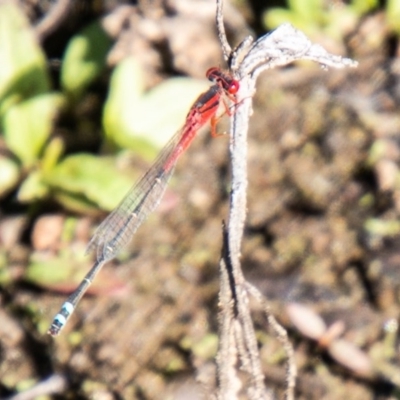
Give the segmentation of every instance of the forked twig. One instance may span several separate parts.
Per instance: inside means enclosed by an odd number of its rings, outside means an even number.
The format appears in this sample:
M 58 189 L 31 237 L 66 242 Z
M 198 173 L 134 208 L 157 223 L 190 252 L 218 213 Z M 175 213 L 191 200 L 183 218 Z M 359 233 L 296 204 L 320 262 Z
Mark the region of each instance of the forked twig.
M 237 96 L 238 106 L 232 120 L 230 136 L 230 150 L 232 169 L 232 187 L 230 197 L 230 205 L 229 220 L 226 232 L 224 227 L 224 249 L 220 265 L 221 288 L 219 297 L 220 303 L 219 325 L 220 343 L 217 356 L 217 369 L 218 385 L 216 398 L 230 400 L 238 398 L 240 387 L 236 364 L 240 361 L 240 368 L 249 374 L 250 380 L 246 386 L 249 399 L 269 399 L 273 396 L 265 387 L 261 363 L 253 324 L 249 307 L 249 296 L 254 297 L 262 306 L 275 335 L 282 343 L 287 355 L 287 370 L 285 399 L 289 400 L 293 399 L 296 373 L 296 369 L 293 358 L 293 349 L 284 328 L 272 316 L 267 301 L 257 289 L 244 280 L 241 268 L 240 256 L 246 212 L 247 170 L 247 136 L 249 120 L 252 110 L 252 96 L 255 91 L 255 83 L 258 76 L 264 70 L 286 65 L 296 60 L 305 59 L 316 61 L 324 67 L 330 66 L 335 68 L 354 67 L 358 64 L 349 59 L 329 54 L 321 46 L 313 44 L 304 34 L 288 24 L 284 24 L 269 34 L 262 37 L 253 44 L 251 38 L 247 38 L 232 51 L 227 41 L 223 24 L 222 9 L 222 0 L 217 0 L 217 27 L 223 53 L 235 78 L 240 80 L 240 89 Z
M 286 368 L 286 400 L 294 400 L 294 395 L 295 383 L 297 372 L 294 357 L 294 351 L 288 337 L 287 331 L 275 318 L 270 309 L 268 302 L 258 289 L 248 282 L 246 282 L 246 288 L 249 294 L 261 305 L 266 316 L 269 324 L 274 332 L 275 336 L 280 342 L 285 350 L 287 359 Z

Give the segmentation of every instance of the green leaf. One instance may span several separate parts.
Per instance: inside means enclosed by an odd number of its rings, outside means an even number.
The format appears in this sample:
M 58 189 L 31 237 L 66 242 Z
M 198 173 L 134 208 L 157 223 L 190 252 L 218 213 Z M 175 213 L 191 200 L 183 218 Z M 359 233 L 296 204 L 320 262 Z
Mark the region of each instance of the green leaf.
M 60 246 L 61 249 L 55 257 L 43 257 L 43 253 L 39 252 L 32 252 L 30 258 L 28 266 L 24 275 L 25 280 L 46 288 L 63 291 L 71 291 L 82 278 L 85 273 L 85 267 L 89 260 L 85 255 L 84 246 L 80 242 L 76 242 L 71 247 L 71 241 L 74 235 L 78 221 L 76 218 L 68 218 L 63 222 Z
M 364 229 L 370 234 L 383 237 L 398 236 L 400 232 L 400 221 L 396 220 L 386 220 L 374 218 L 369 218 L 364 224 Z
M 195 99 L 208 87 L 206 80 L 199 80 L 188 78 L 173 78 L 166 81 L 144 94 L 141 74 L 133 58 L 128 58 L 117 67 L 113 73 L 109 95 L 105 106 L 103 124 L 108 140 L 121 147 L 135 149 L 139 146 L 141 150 L 148 151 L 154 146 L 158 148 L 162 145 L 184 124 L 186 116 Z M 144 148 L 146 144 L 151 147 Z
M 301 20 L 302 20 L 306 23 L 312 23 L 314 24 L 320 22 L 320 18 L 323 11 L 323 0 L 288 0 L 290 10 Z
M 323 0 L 288 0 L 288 9 L 280 8 L 269 8 L 263 15 L 263 23 L 268 28 L 276 28 L 287 21 L 310 36 L 312 36 L 324 34 L 336 40 L 340 40 L 355 26 L 358 16 L 366 13 L 377 7 L 379 1 L 375 0 L 352 0 L 351 5 L 344 4 L 340 7 L 334 7 Z
M 360 16 L 369 12 L 373 10 L 378 7 L 379 3 L 378 0 L 353 0 L 351 6 L 352 9 Z M 398 3 L 398 0 L 395 1 Z
M 9 148 L 22 162 L 25 166 L 30 167 L 37 161 L 43 149 L 43 147 L 50 135 L 52 130 L 54 117 L 62 103 L 62 96 L 55 94 L 43 94 L 14 105 L 9 108 L 3 119 L 4 132 L 6 143 Z
M 0 5 L 0 60 L 1 64 L 0 73 L 0 118 L 7 108 L 20 98 L 26 98 L 47 92 L 50 86 L 48 76 L 46 69 L 46 63 L 44 55 L 28 22 L 19 7 L 10 2 L 2 2 Z
M 321 21 L 312 20 L 311 15 L 307 15 L 307 18 L 304 18 L 301 14 L 297 14 L 292 11 L 287 10 L 279 8 L 272 8 L 263 14 L 263 22 L 266 27 L 270 29 L 274 29 L 284 23 L 290 23 L 295 27 L 305 32 L 309 35 L 311 35 L 321 31 L 321 27 L 317 23 Z
M 69 43 L 64 56 L 62 64 L 61 77 L 61 82 L 62 86 L 74 99 L 78 99 L 86 89 L 101 73 L 105 68 L 107 55 L 112 45 L 112 41 L 103 28 L 100 22 L 95 22 L 85 28 L 78 34 L 73 37 Z
M 51 171 L 57 164 L 64 150 L 64 141 L 59 137 L 54 137 L 44 149 L 43 156 L 41 160 L 41 164 L 40 166 L 44 173 Z
M 12 160 L 0 154 L 0 198 L 2 197 L 15 187 L 17 185 L 20 175 L 18 165 Z
M 187 115 L 191 107 L 199 95 L 208 89 L 210 85 L 206 80 L 201 80 L 190 78 L 172 78 L 165 81 L 144 95 L 143 100 L 135 112 L 136 115 L 134 129 L 137 135 L 145 139 L 150 141 L 159 147 L 165 144 L 168 140 L 178 129 L 182 128 L 186 120 Z
M 84 153 L 69 156 L 59 163 L 50 173 L 46 174 L 45 181 L 53 189 L 55 196 L 59 199 L 68 207 L 76 210 L 76 207 L 90 207 L 98 206 L 105 210 L 110 211 L 117 205 L 127 192 L 133 183 L 132 179 L 124 175 L 115 167 L 113 158 L 100 158 Z
M 130 57 L 123 61 L 115 70 L 112 77 L 110 92 L 105 106 L 103 123 L 106 134 L 109 140 L 121 147 L 135 149 L 140 148 L 140 150 L 154 155 L 154 146 L 160 148 L 184 123 L 191 105 L 200 94 L 209 87 L 206 80 L 202 80 L 186 78 L 171 78 L 143 95 L 143 79 L 138 66 L 134 59 Z
M 398 34 L 400 34 L 400 23 L 399 25 L 400 17 L 400 4 L 399 0 L 388 0 L 386 8 L 386 18 L 389 26 Z
M 56 258 L 44 258 L 42 254 L 38 253 L 32 253 L 28 267 L 24 275 L 24 279 L 29 282 L 48 289 L 57 291 L 61 293 L 71 293 L 81 281 L 90 266 L 90 261 L 85 254 L 84 249 L 80 250 L 75 244 L 73 251 L 61 251 Z M 87 293 L 96 294 L 108 294 L 119 293 L 126 290 L 126 282 L 118 279 L 112 271 L 107 271 L 103 270 L 98 276 L 89 289 Z M 1 262 L 1 253 L 0 255 L 0 264 Z M 66 247 L 69 244 L 65 243 Z
M 55 201 L 60 204 L 66 209 L 78 214 L 89 216 L 97 216 L 99 209 L 97 205 L 90 201 L 85 197 L 81 194 L 77 194 L 69 192 L 65 192 L 61 190 L 54 190 L 52 196 Z
M 52 288 L 53 285 L 59 284 L 65 281 L 69 277 L 70 273 L 70 265 L 73 260 L 66 258 L 53 258 L 55 259 L 36 261 L 31 262 L 26 271 L 25 275 L 25 279 L 29 282 L 34 283 L 41 287 Z
M 48 187 L 43 181 L 43 175 L 41 171 L 37 170 L 38 171 L 31 172 L 28 176 L 26 180 L 21 184 L 19 188 L 17 197 L 19 202 L 24 203 L 28 203 L 36 200 L 41 199 L 47 196 L 49 192 Z
M 132 119 L 132 112 L 140 103 L 144 90 L 144 81 L 142 72 L 139 65 L 133 57 L 127 57 L 114 69 L 111 78 L 109 94 L 104 108 L 103 117 L 103 124 L 105 133 L 108 141 L 118 145 L 122 148 L 129 147 L 130 142 Z

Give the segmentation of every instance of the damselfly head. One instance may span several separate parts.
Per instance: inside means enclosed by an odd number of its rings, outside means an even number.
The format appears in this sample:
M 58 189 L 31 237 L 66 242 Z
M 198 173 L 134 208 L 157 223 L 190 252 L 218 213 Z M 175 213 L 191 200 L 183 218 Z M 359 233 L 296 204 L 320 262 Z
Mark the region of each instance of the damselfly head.
M 230 94 L 236 94 L 239 89 L 239 82 L 233 78 L 227 73 L 223 72 L 220 68 L 216 67 L 210 67 L 206 73 L 206 77 L 212 82 L 217 84 L 224 90 Z

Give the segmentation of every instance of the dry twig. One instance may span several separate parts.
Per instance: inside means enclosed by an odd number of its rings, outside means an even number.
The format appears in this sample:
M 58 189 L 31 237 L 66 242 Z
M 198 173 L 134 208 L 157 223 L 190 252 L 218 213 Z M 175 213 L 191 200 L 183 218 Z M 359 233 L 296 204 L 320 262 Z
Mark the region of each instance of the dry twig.
M 36 25 L 35 30 L 38 37 L 40 41 L 42 41 L 56 30 L 58 27 L 68 16 L 72 6 L 72 0 L 58 0 L 51 8 L 45 17 Z
M 282 343 L 287 355 L 287 370 L 285 399 L 292 400 L 294 396 L 296 369 L 293 357 L 293 350 L 286 331 L 276 320 L 270 312 L 267 301 L 257 289 L 244 280 L 240 262 L 240 252 L 246 214 L 247 164 L 247 136 L 249 119 L 252 112 L 252 96 L 255 91 L 255 82 L 260 73 L 267 69 L 285 65 L 300 59 L 307 59 L 315 61 L 325 68 L 329 66 L 334 68 L 355 67 L 357 63 L 349 59 L 329 54 L 321 46 L 313 44 L 304 34 L 288 24 L 284 24 L 271 33 L 260 38 L 252 45 L 252 38 L 246 38 L 233 52 L 228 44 L 223 26 L 222 7 L 222 0 L 217 0 L 217 26 L 222 49 L 234 77 L 240 80 L 240 90 L 238 94 L 239 105 L 233 119 L 230 135 L 230 150 L 232 166 L 232 187 L 230 197 L 230 210 L 227 231 L 224 227 L 224 250 L 220 265 L 221 288 L 219 296 L 220 312 L 219 319 L 220 343 L 217 356 L 217 371 L 218 385 L 216 398 L 220 400 L 237 398 L 241 385 L 237 369 L 238 360 L 241 368 L 251 377 L 245 388 L 250 399 L 272 399 L 273 395 L 265 386 L 261 363 L 255 334 L 249 307 L 249 296 L 254 297 L 262 306 L 275 335 Z
M 8 397 L 7 400 L 32 400 L 41 397 L 53 394 L 58 394 L 62 393 L 65 389 L 67 385 L 67 381 L 65 377 L 61 375 L 55 374 L 40 382 L 34 386 L 24 391 L 12 396 Z

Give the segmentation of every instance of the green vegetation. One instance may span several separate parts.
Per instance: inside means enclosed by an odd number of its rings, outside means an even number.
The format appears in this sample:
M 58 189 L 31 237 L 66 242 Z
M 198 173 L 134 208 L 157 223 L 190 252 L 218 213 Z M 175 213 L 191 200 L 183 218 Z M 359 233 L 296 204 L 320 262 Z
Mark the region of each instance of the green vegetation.
M 12 154 L 0 156 L 0 198 L 16 190 L 18 202 L 30 204 L 47 199 L 55 200 L 68 210 L 80 213 L 93 213 L 99 208 L 109 211 L 113 209 L 133 183 L 132 176 L 118 170 L 115 160 L 83 152 L 79 148 L 80 138 L 74 138 L 78 144 L 72 155 L 62 135 L 56 135 L 60 116 L 77 114 L 84 105 L 89 87 L 107 73 L 107 57 L 113 43 L 99 21 L 85 27 L 69 41 L 61 62 L 59 92 L 54 89 L 57 83 L 51 81 L 45 56 L 26 18 L 19 8 L 10 4 L 2 4 L 0 8 L 0 58 L 2 62 L 0 70 L 0 126 L 6 147 Z M 205 81 L 183 78 L 170 79 L 146 93 L 140 68 L 132 57 L 127 57 L 111 72 L 111 81 L 101 118 L 105 135 L 103 149 L 117 149 L 128 148 L 145 157 L 152 159 L 160 146 L 182 125 L 190 103 L 206 86 Z M 93 135 L 93 122 L 79 121 L 81 131 L 88 135 Z

